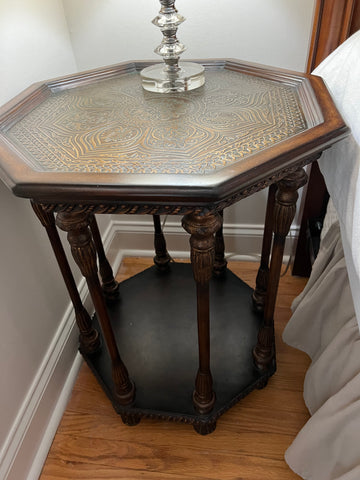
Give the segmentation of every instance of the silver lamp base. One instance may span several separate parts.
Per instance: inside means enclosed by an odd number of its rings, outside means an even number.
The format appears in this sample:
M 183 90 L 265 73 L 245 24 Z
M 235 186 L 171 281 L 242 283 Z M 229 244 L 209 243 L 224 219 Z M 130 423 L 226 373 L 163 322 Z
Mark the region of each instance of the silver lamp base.
M 176 72 L 172 72 L 163 64 L 157 64 L 144 68 L 141 72 L 142 85 L 145 90 L 153 92 L 164 93 L 183 92 L 195 89 L 204 85 L 205 81 L 204 66 L 190 62 L 180 62 L 179 67 Z

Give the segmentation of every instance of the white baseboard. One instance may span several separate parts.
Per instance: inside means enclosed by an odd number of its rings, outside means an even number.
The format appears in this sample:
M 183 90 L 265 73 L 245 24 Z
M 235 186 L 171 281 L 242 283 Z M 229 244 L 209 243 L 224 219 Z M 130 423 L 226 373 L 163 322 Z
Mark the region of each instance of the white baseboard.
M 79 352 L 77 353 L 74 360 L 71 368 L 58 399 L 56 403 L 41 440 L 29 471 L 26 477 L 26 480 L 38 480 L 45 462 L 54 437 L 68 403 L 72 390 L 77 378 L 83 360 Z M 63 370 L 66 374 L 66 369 Z
M 0 479 L 9 480 L 37 480 L 69 398 L 81 364 L 81 358 L 77 352 L 78 335 L 73 308 L 70 304 L 49 347 L 41 366 L 31 386 L 0 453 Z M 115 218 L 111 218 L 109 225 L 103 235 L 104 248 L 116 273 L 124 256 L 154 256 L 152 219 L 138 222 Z M 261 225 L 224 224 L 224 229 L 227 257 L 235 259 L 258 260 L 260 256 L 263 229 Z M 175 258 L 189 258 L 189 235 L 184 232 L 179 219 L 166 222 L 164 229 L 169 252 Z M 294 247 L 294 243 L 298 235 L 298 227 L 292 227 L 285 253 L 288 258 Z M 91 309 L 86 282 L 82 280 L 79 286 L 80 295 L 86 307 Z
M 0 479 L 7 480 L 36 480 L 40 474 L 42 467 L 65 408 L 81 364 L 81 358 L 77 355 L 78 339 L 78 333 L 75 323 L 75 316 L 72 305 L 69 304 L 43 360 L 24 400 L 0 453 Z M 87 286 L 83 279 L 79 286 L 80 295 L 84 303 L 87 303 Z
M 77 355 L 78 333 L 75 324 L 75 316 L 71 303 L 67 308 L 39 369 L 24 400 L 11 429 L 4 443 L 0 456 L 0 478 L 6 480 L 34 480 L 38 477 L 70 394 L 80 366 L 80 359 Z M 87 289 L 85 281 L 81 281 L 79 288 L 81 298 L 85 303 L 87 295 Z
M 116 218 L 111 221 L 108 249 L 109 257 L 112 264 L 117 269 L 121 262 L 123 256 L 154 256 L 153 237 L 153 227 L 151 219 L 136 222 L 120 218 Z M 223 232 L 226 249 L 226 257 L 235 260 L 259 261 L 262 243 L 263 229 L 263 225 L 239 224 L 224 224 Z M 185 232 L 181 226 L 181 220 L 177 221 L 167 221 L 163 227 L 169 253 L 173 258 L 189 258 L 189 235 Z M 284 256 L 284 261 L 288 261 L 294 251 L 299 231 L 299 226 L 292 226 L 286 242 Z

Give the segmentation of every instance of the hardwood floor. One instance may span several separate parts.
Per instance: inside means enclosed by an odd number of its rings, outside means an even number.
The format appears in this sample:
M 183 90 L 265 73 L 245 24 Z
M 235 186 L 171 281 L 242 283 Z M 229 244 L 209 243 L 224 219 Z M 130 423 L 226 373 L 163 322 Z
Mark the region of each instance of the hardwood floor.
M 219 419 L 215 432 L 205 437 L 196 434 L 191 426 L 144 419 L 135 428 L 123 425 L 86 365 L 82 367 L 71 398 L 55 438 L 39 480 L 81 479 L 112 480 L 118 479 L 137 480 L 292 480 L 300 478 L 290 470 L 284 460 L 284 453 L 309 416 L 302 397 L 304 375 L 310 361 L 306 355 L 284 344 L 281 339 L 281 333 L 291 314 L 290 307 L 292 300 L 305 286 L 306 280 L 293 277 L 289 273 L 281 279 L 275 316 L 276 326 L 278 370 L 265 389 L 254 391 Z M 146 258 L 126 258 L 121 266 L 116 279 L 120 281 L 148 267 L 153 262 Z M 229 268 L 251 286 L 253 286 L 258 264 L 249 262 L 230 262 Z

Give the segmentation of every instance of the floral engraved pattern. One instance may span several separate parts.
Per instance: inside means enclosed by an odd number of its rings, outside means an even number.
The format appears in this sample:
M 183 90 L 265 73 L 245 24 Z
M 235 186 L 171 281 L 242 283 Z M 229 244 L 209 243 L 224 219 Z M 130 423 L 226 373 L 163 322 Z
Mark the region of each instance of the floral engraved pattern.
M 14 144 L 30 158 L 34 168 L 38 171 L 143 174 L 209 174 L 236 163 L 249 156 L 289 138 L 307 129 L 296 86 L 226 70 L 206 71 L 206 85 L 200 88 L 189 92 L 164 95 L 143 91 L 138 73 L 127 73 L 97 83 L 54 92 L 8 130 L 7 135 Z

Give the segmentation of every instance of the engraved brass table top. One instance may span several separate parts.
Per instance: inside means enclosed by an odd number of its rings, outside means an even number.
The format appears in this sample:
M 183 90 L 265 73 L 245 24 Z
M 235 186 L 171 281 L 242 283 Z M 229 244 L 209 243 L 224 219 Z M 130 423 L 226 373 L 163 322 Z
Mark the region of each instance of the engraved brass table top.
M 255 79 L 247 75 L 222 69 L 208 72 L 206 86 L 191 92 L 164 95 L 152 94 L 142 89 L 138 73 L 129 73 L 92 85 L 65 90 L 53 93 L 25 117 L 9 128 L 6 135 L 26 157 L 34 169 L 41 171 L 70 172 L 149 174 L 208 174 L 241 161 L 246 157 L 275 144 L 305 130 L 307 125 L 298 97 L 297 86 L 276 83 L 262 78 Z
M 48 201 L 78 199 L 104 202 L 111 196 L 113 200 L 129 201 L 138 198 L 159 202 L 159 196 L 168 202 L 178 198 L 178 202 L 201 197 L 205 203 L 220 201 L 240 188 L 247 187 L 296 164 L 307 163 L 307 156 L 322 150 L 345 134 L 346 128 L 319 78 L 231 61 L 206 62 L 206 84 L 199 89 L 184 93 L 164 94 L 151 93 L 142 89 L 139 73 L 145 63 L 128 63 L 62 78 L 33 86 L 4 108 L 0 120 L 0 160 L 3 179 L 17 195 Z

